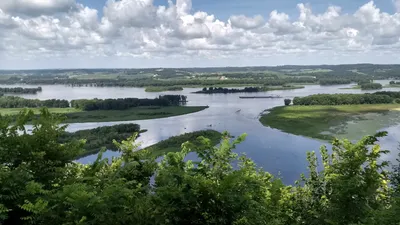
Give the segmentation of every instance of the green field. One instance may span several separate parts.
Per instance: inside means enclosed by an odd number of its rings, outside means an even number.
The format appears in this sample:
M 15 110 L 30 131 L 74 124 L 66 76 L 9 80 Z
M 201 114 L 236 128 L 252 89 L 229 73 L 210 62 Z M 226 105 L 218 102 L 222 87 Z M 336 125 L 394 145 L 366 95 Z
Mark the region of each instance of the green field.
M 164 155 L 170 152 L 177 152 L 181 151 L 182 142 L 183 143 L 189 141 L 197 146 L 200 144 L 197 140 L 198 137 L 202 136 L 211 140 L 212 145 L 216 146 L 220 142 L 222 134 L 214 130 L 202 130 L 204 131 L 199 131 L 188 133 L 186 133 L 182 135 L 172 137 L 166 140 L 160 142 L 154 145 L 148 147 L 144 149 L 149 151 L 156 157 Z
M 82 110 L 73 108 L 49 108 L 49 111 L 52 113 L 67 114 L 71 113 L 75 113 L 82 112 Z M 15 115 L 25 109 L 23 108 L 0 108 L 0 114 L 3 115 Z M 31 109 L 35 114 L 39 114 L 40 110 L 40 108 L 28 108 Z
M 338 136 L 348 131 L 347 126 L 347 122 L 357 123 L 358 121 L 369 120 L 376 121 L 375 125 L 370 124 L 366 127 L 363 127 L 365 133 L 373 134 L 378 130 L 390 125 L 390 123 L 380 123 L 378 119 L 382 115 L 391 111 L 398 118 L 400 114 L 400 104 L 378 104 L 376 105 L 351 105 L 329 106 L 294 106 L 278 107 L 271 109 L 268 113 L 261 116 L 260 121 L 263 125 L 278 129 L 285 132 L 297 135 L 305 136 L 318 139 L 327 140 L 331 140 L 334 136 Z M 352 132 L 358 132 L 361 130 L 352 129 Z M 350 134 L 350 136 L 354 136 L 356 134 Z
M 198 112 L 207 108 L 207 106 L 172 106 L 168 107 L 139 107 L 133 108 L 126 110 L 108 110 L 86 111 L 82 111 L 77 109 L 71 108 L 49 108 L 50 112 L 62 114 L 66 116 L 65 123 L 101 122 L 122 121 L 140 120 L 153 119 L 169 117 L 182 115 L 192 113 Z M 19 109 L 0 109 L 0 114 L 5 115 L 16 115 L 23 109 Z M 38 114 L 40 109 L 33 109 L 35 114 Z
M 183 91 L 183 88 L 182 87 L 178 87 L 174 86 L 170 87 L 164 86 L 166 87 L 147 87 L 145 88 L 145 92 L 157 92 L 174 91 Z

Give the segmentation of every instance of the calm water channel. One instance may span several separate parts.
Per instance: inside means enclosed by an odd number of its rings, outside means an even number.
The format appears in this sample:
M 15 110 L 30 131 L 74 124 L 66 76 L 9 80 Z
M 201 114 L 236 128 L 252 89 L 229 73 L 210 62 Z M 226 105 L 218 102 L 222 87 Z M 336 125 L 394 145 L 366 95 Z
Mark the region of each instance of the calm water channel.
M 362 93 L 362 90 L 344 90 L 340 88 L 353 86 L 349 85 L 326 86 L 310 85 L 304 89 L 277 91 L 273 91 L 266 93 L 252 93 L 246 95 L 281 95 L 282 99 L 238 99 L 247 94 L 217 94 L 211 95 L 191 94 L 191 92 L 199 90 L 199 88 L 187 88 L 179 92 L 168 92 L 168 94 L 179 94 L 188 95 L 189 105 L 198 106 L 207 104 L 210 108 L 197 113 L 175 117 L 151 120 L 96 123 L 77 123 L 69 125 L 68 131 L 74 131 L 121 123 L 135 123 L 140 124 L 142 129 L 149 130 L 139 138 L 143 148 L 173 136 L 194 131 L 206 129 L 214 129 L 218 131 L 229 131 L 232 135 L 237 136 L 243 133 L 248 133 L 247 140 L 236 148 L 237 153 L 244 153 L 267 171 L 276 175 L 280 173 L 285 182 L 290 183 L 299 178 L 299 174 L 306 171 L 306 152 L 313 150 L 318 151 L 319 146 L 326 143 L 308 138 L 289 134 L 263 126 L 259 123 L 258 118 L 261 112 L 272 107 L 283 105 L 283 99 L 320 93 Z M 125 97 L 154 98 L 161 93 L 146 93 L 143 88 L 122 88 L 68 87 L 60 85 L 51 86 L 41 86 L 44 90 L 36 95 L 22 95 L 22 97 L 28 98 L 49 99 L 54 98 L 70 100 L 84 98 L 121 98 Z M 397 154 L 398 140 L 400 140 L 400 125 L 394 125 L 384 130 L 389 131 L 389 136 L 381 140 L 382 147 L 392 151 L 390 155 L 385 156 L 385 160 L 394 160 Z M 95 160 L 96 156 L 89 156 L 78 160 L 83 163 L 89 163 Z M 114 152 L 107 152 L 105 156 L 109 157 L 118 154 Z M 390 81 L 379 81 L 385 84 Z M 400 91 L 400 89 L 391 89 L 395 91 Z

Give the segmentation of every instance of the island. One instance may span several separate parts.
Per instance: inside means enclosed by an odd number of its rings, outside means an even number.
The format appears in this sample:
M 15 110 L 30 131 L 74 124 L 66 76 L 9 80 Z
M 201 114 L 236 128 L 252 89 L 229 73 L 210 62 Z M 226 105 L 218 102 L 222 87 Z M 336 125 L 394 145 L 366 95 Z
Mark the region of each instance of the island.
M 40 114 L 40 107 L 47 107 L 51 113 L 63 114 L 66 123 L 97 122 L 122 121 L 153 119 L 175 116 L 198 112 L 209 107 L 207 106 L 185 106 L 186 101 L 186 96 L 178 95 L 164 95 L 154 99 L 123 98 L 125 99 L 82 99 L 69 101 L 56 99 L 43 100 L 33 99 L 28 99 L 12 96 L 6 96 L 0 97 L 0 114 L 15 117 L 22 109 L 32 109 L 33 113 Z
M 191 93 L 198 94 L 219 94 L 240 93 L 251 93 L 264 92 L 278 90 L 286 90 L 301 89 L 305 87 L 303 86 L 287 85 L 283 85 L 281 86 L 272 86 L 252 87 L 247 87 L 240 89 L 235 88 L 227 89 L 229 88 L 215 87 L 208 87 L 210 88 L 205 87 L 201 90 Z
M 170 152 L 177 152 L 181 151 L 181 147 L 182 143 L 184 143 L 188 141 L 195 145 L 199 146 L 201 145 L 197 137 L 202 137 L 210 139 L 212 147 L 220 143 L 222 135 L 223 134 L 219 132 L 214 130 L 203 130 L 201 131 L 191 132 L 176 136 L 171 137 L 166 140 L 160 142 L 151 146 L 145 148 L 143 149 L 150 152 L 154 156 L 158 157 L 166 154 Z
M 393 117 L 398 117 L 400 108 L 399 100 L 400 92 L 379 92 L 372 94 L 323 94 L 313 95 L 301 98 L 297 97 L 293 99 L 293 105 L 276 107 L 269 110 L 258 119 L 263 125 L 289 133 L 323 140 L 332 140 L 334 136 L 341 134 L 349 121 L 353 121 L 374 120 L 374 115 L 378 116 L 384 113 L 393 112 Z M 378 124 L 375 126 L 366 127 L 370 133 L 375 133 L 377 129 Z M 371 117 L 366 117 L 367 114 Z

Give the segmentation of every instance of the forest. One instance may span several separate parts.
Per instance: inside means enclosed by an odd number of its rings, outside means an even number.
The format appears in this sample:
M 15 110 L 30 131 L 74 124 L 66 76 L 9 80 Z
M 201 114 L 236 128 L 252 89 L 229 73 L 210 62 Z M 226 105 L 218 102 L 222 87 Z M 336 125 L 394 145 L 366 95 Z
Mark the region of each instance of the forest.
M 66 100 L 54 99 L 45 100 L 31 99 L 27 99 L 15 96 L 3 96 L 1 97 L 0 98 L 0 108 L 25 108 L 23 107 L 34 108 L 46 107 L 53 108 L 68 108 L 70 103 Z
M 162 95 L 157 98 L 153 99 L 124 98 L 114 99 L 89 99 L 71 100 L 71 107 L 84 110 L 84 111 L 103 110 L 123 110 L 135 107 L 144 106 L 181 106 L 187 102 L 187 96 L 179 95 Z
M 35 94 L 42 91 L 42 89 L 41 87 L 35 88 L 27 88 L 17 87 L 7 88 L 3 87 L 2 89 L 0 86 L 0 93 L 6 93 L 23 94 Z
M 399 224 L 400 196 L 400 170 L 398 164 L 394 164 L 392 172 L 388 172 L 391 168 L 388 162 L 380 160 L 389 152 L 380 148 L 377 141 L 388 133 L 382 132 L 363 138 L 357 142 L 336 139 L 332 143 L 332 149 L 322 146 L 319 153 L 309 151 L 306 156 L 308 161 L 307 174 L 299 174 L 299 179 L 292 185 L 285 184 L 276 176 L 260 168 L 250 159 L 243 155 L 235 154 L 235 147 L 247 139 L 245 134 L 232 140 L 227 132 L 222 135 L 220 147 L 216 147 L 206 138 L 198 137 L 198 144 L 182 143 L 182 151 L 165 155 L 159 162 L 147 150 L 137 151 L 134 135 L 125 141 L 115 143 L 120 155 L 111 160 L 103 159 L 101 153 L 93 164 L 83 165 L 73 160 L 84 151 L 85 141 L 70 140 L 60 143 L 57 139 L 65 132 L 66 126 L 57 126 L 61 119 L 43 109 L 40 117 L 30 118 L 34 115 L 28 111 L 21 115 L 16 124 L 0 116 L 0 224 L 42 224 L 46 225 L 59 224 L 77 224 L 81 225 L 104 224 L 167 225 L 186 224 L 253 225 L 308 225 L 349 224 L 366 225 Z M 36 120 L 31 133 L 23 125 L 30 119 Z M 197 154 L 198 161 L 184 161 L 188 153 Z
M 223 93 L 221 94 L 234 93 L 250 93 L 259 92 L 263 90 L 257 87 L 246 87 L 242 89 L 237 89 L 233 88 L 231 89 L 219 87 L 213 88 L 215 87 L 210 87 L 207 89 L 206 87 L 201 90 L 192 93 L 201 94 L 216 94 Z
M 295 97 L 293 100 L 293 105 L 344 105 L 365 104 L 389 104 L 394 103 L 395 99 L 399 92 L 394 93 L 390 92 L 379 92 L 372 94 L 317 94 L 304 97 Z

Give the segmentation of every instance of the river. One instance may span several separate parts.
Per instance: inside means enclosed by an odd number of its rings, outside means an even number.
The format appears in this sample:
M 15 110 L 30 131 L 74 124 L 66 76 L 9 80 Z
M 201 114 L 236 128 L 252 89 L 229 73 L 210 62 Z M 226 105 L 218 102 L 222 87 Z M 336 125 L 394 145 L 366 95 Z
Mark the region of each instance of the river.
M 340 88 L 349 87 L 353 85 L 339 85 L 331 86 L 307 85 L 304 89 L 273 91 L 267 93 L 231 94 L 216 94 L 212 95 L 192 94 L 191 92 L 199 90 L 199 88 L 186 88 L 182 91 L 168 92 L 168 94 L 180 94 L 188 96 L 188 105 L 193 106 L 207 105 L 211 107 L 198 113 L 174 117 L 151 120 L 115 122 L 89 123 L 78 123 L 70 124 L 67 130 L 74 131 L 121 123 L 135 123 L 140 124 L 142 129 L 148 129 L 146 133 L 142 134 L 139 140 L 144 147 L 154 144 L 169 137 L 189 132 L 206 129 L 213 129 L 219 131 L 229 131 L 232 135 L 237 136 L 243 133 L 248 134 L 245 142 L 237 146 L 236 152 L 244 153 L 265 170 L 275 175 L 280 175 L 285 183 L 292 183 L 299 178 L 301 173 L 306 172 L 306 151 L 318 151 L 320 146 L 327 143 L 317 140 L 285 133 L 278 130 L 265 127 L 259 123 L 258 118 L 261 112 L 272 107 L 283 105 L 283 99 L 322 93 L 365 93 L 365 91 L 350 89 L 345 90 Z M 122 98 L 126 97 L 149 98 L 157 97 L 161 93 L 146 93 L 143 88 L 130 88 L 108 87 L 103 88 L 91 87 L 69 87 L 61 85 L 42 85 L 43 91 L 35 95 L 19 95 L 26 98 L 50 99 L 54 98 L 71 100 L 85 98 Z M 394 124 L 385 130 L 389 131 L 389 136 L 382 139 L 380 143 L 384 149 L 392 150 L 389 154 L 382 159 L 394 161 L 397 155 L 398 140 L 400 140 L 400 125 Z M 240 99 L 238 96 L 279 95 L 282 99 Z M 84 163 L 94 162 L 96 156 L 88 156 L 77 161 Z M 110 157 L 119 154 L 115 152 L 106 152 L 105 156 Z M 386 84 L 390 81 L 379 81 L 381 83 Z M 385 90 L 400 91 L 394 88 Z M 24 85 L 24 87 L 36 87 L 29 85 Z M 193 154 L 189 158 L 194 158 Z

